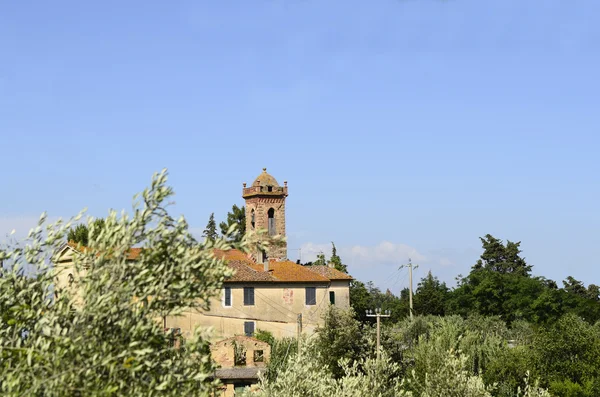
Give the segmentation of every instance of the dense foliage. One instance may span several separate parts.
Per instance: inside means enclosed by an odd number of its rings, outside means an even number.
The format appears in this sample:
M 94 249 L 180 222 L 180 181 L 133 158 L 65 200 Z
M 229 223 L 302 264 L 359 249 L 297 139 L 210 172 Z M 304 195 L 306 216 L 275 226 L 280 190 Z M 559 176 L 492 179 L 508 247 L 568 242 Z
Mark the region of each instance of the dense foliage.
M 54 285 L 55 279 L 64 269 L 50 267 L 49 262 L 55 263 L 72 223 L 57 223 L 43 227 L 44 216 L 25 242 L 0 248 L 0 259 L 4 264 L 0 277 L 0 394 L 9 396 L 158 395 L 209 395 L 214 389 L 215 382 L 211 378 L 213 367 L 203 329 L 199 329 L 186 342 L 184 348 L 173 349 L 158 319 L 168 315 L 177 315 L 187 308 L 208 309 L 209 298 L 215 294 L 230 271 L 221 261 L 214 258 L 209 246 L 199 244 L 192 236 L 184 219 L 173 219 L 163 206 L 172 194 L 164 172 L 154 176 L 151 187 L 143 191 L 131 215 L 110 212 L 99 233 L 92 233 L 94 226 L 90 219 L 87 247 L 75 256 L 75 269 L 68 270 L 84 277 L 75 277 L 71 286 L 58 290 Z M 126 260 L 131 247 L 143 248 L 137 261 Z M 225 241 L 215 240 L 215 247 L 229 248 Z M 29 276 L 23 273 L 25 265 L 35 268 Z
M 532 267 L 520 255 L 520 243 L 506 242 L 506 244 L 490 235 L 481 239 L 484 251 L 480 258 L 467 276 L 458 278 L 458 284 L 454 289 L 450 289 L 429 272 L 418 284 L 414 296 L 414 313 L 425 315 L 429 314 L 444 315 L 458 314 L 464 317 L 474 314 L 489 316 L 498 316 L 509 325 L 515 321 L 524 320 L 536 325 L 551 324 L 566 314 L 572 313 L 593 324 L 600 320 L 600 288 L 592 283 L 586 288 L 582 282 L 570 277 L 563 281 L 563 288 L 559 288 L 555 282 L 542 277 L 531 276 Z M 404 290 L 399 297 L 388 291 L 384 294 L 371 283 L 365 284 L 359 281 L 354 281 L 351 286 L 351 304 L 363 323 L 369 321 L 363 313 L 368 308 L 380 307 L 392 310 L 393 315 L 392 322 L 402 318 L 408 313 L 408 289 Z
M 245 208 L 243 205 L 241 208 L 234 204 L 231 211 L 227 215 L 226 222 L 221 222 L 219 225 L 222 235 L 230 240 L 234 242 L 241 242 L 246 232 L 246 217 Z
M 260 395 L 277 396 L 341 395 L 416 396 L 480 396 L 511 397 L 524 396 L 591 397 L 600 395 L 600 304 L 598 287 L 591 283 L 587 288 L 578 280 L 568 276 L 561 289 L 554 281 L 531 275 L 532 267 L 521 257 L 520 244 L 509 241 L 505 244 L 491 235 L 482 238 L 483 254 L 466 277 L 459 277 L 457 286 L 452 290 L 430 272 L 419 282 L 414 295 L 414 305 L 417 315 L 412 321 L 408 319 L 408 290 L 403 290 L 399 297 L 388 291 L 382 292 L 370 282 L 352 281 L 350 288 L 351 311 L 342 311 L 332 307 L 325 315 L 322 326 L 299 354 L 286 354 L 287 362 L 275 350 L 270 368 L 262 382 Z M 383 322 L 381 332 L 382 360 L 374 361 L 376 333 L 373 318 L 365 316 L 365 310 L 377 307 L 392 311 L 392 316 Z
M 151 187 L 144 191 L 131 216 L 110 212 L 107 218 L 72 226 L 81 216 L 44 227 L 44 217 L 24 242 L 0 247 L 0 368 L 0 394 L 12 396 L 113 395 L 212 395 L 216 385 L 205 330 L 200 328 L 179 348 L 175 348 L 157 319 L 180 314 L 185 309 L 208 309 L 209 298 L 215 295 L 231 271 L 212 255 L 212 249 L 282 243 L 278 238 L 264 239 L 260 234 L 244 236 L 244 211 L 236 206 L 220 226 L 226 239 L 219 239 L 213 213 L 200 244 L 193 238 L 184 219 L 173 219 L 162 204 L 172 195 L 164 172 L 154 176 Z M 315 335 L 300 341 L 290 338 L 279 340 L 261 330 L 255 336 L 271 345 L 271 360 L 258 388 L 246 391 L 249 396 L 335 396 L 492 397 L 600 396 L 600 287 L 568 277 L 561 288 L 553 281 L 532 275 L 532 267 L 521 256 L 520 243 L 506 243 L 488 234 L 482 239 L 483 253 L 466 277 L 458 277 L 458 285 L 452 290 L 430 272 L 418 283 L 414 296 L 415 318 L 408 320 L 408 289 L 398 296 L 354 279 L 350 287 L 350 311 L 330 307 Z M 58 288 L 54 282 L 68 269 L 50 266 L 64 247 L 65 238 L 80 244 L 71 285 Z M 364 311 L 375 308 L 393 312 L 382 324 L 380 360 L 376 360 L 376 327 Z M 340 271 L 347 271 L 333 243 L 330 261 Z M 144 248 L 136 261 L 127 260 L 131 247 Z M 327 264 L 323 253 L 314 264 Z
M 90 240 L 97 238 L 105 224 L 105 221 L 102 217 L 93 221 L 90 227 L 85 223 L 81 223 L 75 226 L 70 228 L 67 233 L 67 240 L 76 243 L 86 246 L 88 245 Z M 93 234 L 94 235 L 90 236 L 90 230 L 93 229 Z
M 277 365 L 269 364 L 269 369 L 259 388 L 247 392 L 247 396 L 389 396 L 440 397 L 549 396 L 530 375 L 528 368 L 534 362 L 527 362 L 525 366 L 514 369 L 514 374 L 504 374 L 509 381 L 486 376 L 493 373 L 488 368 L 497 368 L 499 357 L 504 358 L 513 351 L 505 340 L 512 333 L 499 318 L 474 317 L 465 320 L 459 316 L 440 317 L 432 316 L 419 316 L 413 321 L 406 319 L 383 329 L 381 359 L 376 361 L 373 327 L 361 323 L 353 317 L 353 311 L 342 311 L 332 307 L 325 315 L 325 322 L 314 337 L 302 340 L 301 354 L 286 354 L 287 360 L 283 366 L 278 352 L 272 352 L 272 359 Z

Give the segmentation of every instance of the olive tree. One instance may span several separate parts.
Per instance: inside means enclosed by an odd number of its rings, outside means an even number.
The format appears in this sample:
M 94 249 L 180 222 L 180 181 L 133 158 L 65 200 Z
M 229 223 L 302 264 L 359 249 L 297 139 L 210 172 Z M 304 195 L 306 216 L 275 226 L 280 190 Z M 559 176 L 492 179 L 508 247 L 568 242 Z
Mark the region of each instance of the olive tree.
M 209 309 L 209 297 L 216 294 L 224 278 L 230 275 L 230 270 L 212 254 L 212 247 L 223 249 L 231 248 L 226 241 L 218 239 L 208 244 L 200 244 L 192 237 L 184 218 L 175 219 L 167 212 L 167 201 L 174 191 L 166 185 L 167 173 L 163 171 L 153 176 L 151 186 L 135 197 L 133 210 L 130 214 L 111 211 L 105 219 L 102 229 L 96 233 L 93 219 L 88 219 L 89 239 L 86 249 L 81 248 L 74 260 L 74 272 L 85 276 L 75 278 L 72 285 L 61 289 L 55 282 L 62 268 L 53 266 L 70 227 L 82 217 L 83 212 L 69 221 L 45 225 L 45 215 L 22 243 L 10 242 L 0 248 L 0 262 L 5 263 L 0 275 L 0 394 L 9 396 L 160 395 L 210 395 L 217 383 L 211 377 L 214 369 L 207 342 L 206 330 L 197 329 L 181 348 L 172 347 L 160 321 L 163 316 L 177 316 L 187 309 Z M 130 260 L 131 247 L 142 248 L 137 260 Z M 27 267 L 34 269 L 27 272 L 22 271 Z

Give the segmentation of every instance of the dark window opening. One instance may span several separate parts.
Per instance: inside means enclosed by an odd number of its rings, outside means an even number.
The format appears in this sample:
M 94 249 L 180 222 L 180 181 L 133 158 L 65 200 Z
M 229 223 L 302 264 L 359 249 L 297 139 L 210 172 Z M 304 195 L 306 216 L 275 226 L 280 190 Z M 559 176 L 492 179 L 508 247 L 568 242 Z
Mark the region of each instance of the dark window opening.
M 316 287 L 306 287 L 305 289 L 306 301 L 306 305 L 316 305 Z
M 255 305 L 254 304 L 254 288 L 252 287 L 244 287 L 244 305 L 249 306 Z
M 264 362 L 264 354 L 263 350 L 254 350 L 254 358 L 253 356 L 254 362 Z
M 251 214 L 251 225 L 252 229 L 255 229 L 255 211 L 256 210 L 252 209 Z
M 335 305 L 335 293 L 334 291 L 330 291 L 329 294 L 329 299 L 331 304 L 334 305 Z
M 268 232 L 270 236 L 271 236 L 275 235 L 276 231 L 275 226 L 275 210 L 271 207 L 268 211 Z
M 268 186 L 268 192 L 272 192 L 273 187 L 272 186 Z
M 179 328 L 170 328 L 166 330 L 168 331 L 168 346 L 174 348 L 180 348 L 181 346 L 182 338 L 181 333 L 181 329 Z
M 255 323 L 252 321 L 246 321 L 248 322 L 244 322 L 244 332 L 246 336 L 251 337 L 254 335 L 254 329 Z
M 231 306 L 231 288 L 229 287 L 225 287 L 224 290 L 224 305 L 227 306 Z
M 268 261 L 268 256 L 266 252 L 267 251 L 261 250 L 259 249 L 257 253 L 257 263 L 264 263 Z
M 246 366 L 247 362 L 246 361 L 246 351 L 243 345 L 238 345 L 234 343 L 234 365 L 237 366 Z

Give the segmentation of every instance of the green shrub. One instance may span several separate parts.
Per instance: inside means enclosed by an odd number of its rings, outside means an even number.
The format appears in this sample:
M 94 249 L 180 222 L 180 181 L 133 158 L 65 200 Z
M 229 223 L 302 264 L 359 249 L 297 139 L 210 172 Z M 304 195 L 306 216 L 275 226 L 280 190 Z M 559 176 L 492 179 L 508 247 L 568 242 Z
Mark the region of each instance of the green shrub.
M 214 370 L 205 332 L 199 329 L 187 340 L 184 348 L 175 349 L 157 318 L 180 315 L 186 309 L 209 309 L 209 299 L 218 292 L 224 278 L 232 273 L 222 261 L 214 258 L 211 247 L 198 244 L 191 234 L 184 218 L 173 219 L 164 208 L 173 191 L 166 184 L 166 172 L 154 176 L 150 187 L 141 194 L 142 204 L 135 205 L 131 216 L 110 211 L 99 234 L 89 233 L 88 249 L 75 256 L 75 268 L 80 271 L 85 269 L 86 275 L 73 283 L 74 291 L 56 288 L 55 278 L 62 269 L 49 267 L 49 262 L 56 263 L 57 253 L 63 248 L 67 231 L 80 216 L 65 224 L 61 222 L 43 227 L 45 216 L 23 243 L 0 248 L 0 259 L 5 265 L 0 276 L 0 395 L 12 396 L 145 395 L 152 396 L 207 395 L 213 391 L 216 383 L 210 378 Z M 137 245 L 144 248 L 137 261 L 128 260 L 128 251 Z M 33 267 L 33 276 L 24 275 L 22 269 L 26 266 Z M 231 247 L 219 239 L 214 246 L 224 249 Z M 93 219 L 89 219 L 88 226 L 93 229 Z

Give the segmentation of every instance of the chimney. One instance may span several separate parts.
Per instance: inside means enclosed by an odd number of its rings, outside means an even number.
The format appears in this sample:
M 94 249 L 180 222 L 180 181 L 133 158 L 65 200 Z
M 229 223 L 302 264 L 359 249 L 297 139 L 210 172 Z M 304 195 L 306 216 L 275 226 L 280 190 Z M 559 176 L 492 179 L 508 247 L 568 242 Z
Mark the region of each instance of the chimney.
M 264 265 L 264 271 L 267 272 L 269 271 L 269 260 L 267 259 L 263 261 Z
M 329 268 L 333 268 L 335 267 L 333 262 L 329 262 L 327 265 Z

